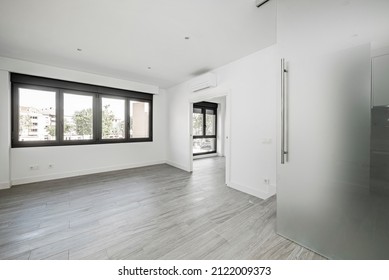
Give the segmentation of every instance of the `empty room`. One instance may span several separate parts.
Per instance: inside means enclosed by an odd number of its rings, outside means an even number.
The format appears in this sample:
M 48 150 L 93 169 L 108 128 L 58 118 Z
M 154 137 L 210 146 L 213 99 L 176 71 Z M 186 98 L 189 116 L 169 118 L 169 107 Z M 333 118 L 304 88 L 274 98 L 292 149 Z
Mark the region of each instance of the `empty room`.
M 389 254 L 389 0 L 316 0 L 225 0 L 99 1 L 0 0 L 0 260 L 325 260 L 388 260 Z

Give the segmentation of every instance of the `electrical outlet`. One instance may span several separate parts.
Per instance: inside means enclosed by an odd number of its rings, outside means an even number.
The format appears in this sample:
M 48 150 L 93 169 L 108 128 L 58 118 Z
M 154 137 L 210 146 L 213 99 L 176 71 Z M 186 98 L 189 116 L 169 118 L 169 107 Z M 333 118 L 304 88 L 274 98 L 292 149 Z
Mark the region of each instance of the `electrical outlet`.
M 269 185 L 270 183 L 270 179 L 266 178 L 264 178 L 263 182 L 264 180 L 264 184 Z
M 48 166 L 49 170 L 50 169 L 54 168 L 54 164 L 50 163 Z
M 35 170 L 39 170 L 39 165 L 32 165 L 28 168 L 32 171 Z

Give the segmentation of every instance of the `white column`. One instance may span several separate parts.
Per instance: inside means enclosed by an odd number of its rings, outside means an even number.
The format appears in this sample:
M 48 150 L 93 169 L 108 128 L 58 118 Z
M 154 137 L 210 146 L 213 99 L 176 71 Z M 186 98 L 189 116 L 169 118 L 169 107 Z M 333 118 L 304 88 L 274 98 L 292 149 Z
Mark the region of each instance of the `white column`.
M 10 162 L 11 126 L 11 122 L 10 85 L 9 72 L 0 70 L 0 189 L 9 188 L 10 186 Z

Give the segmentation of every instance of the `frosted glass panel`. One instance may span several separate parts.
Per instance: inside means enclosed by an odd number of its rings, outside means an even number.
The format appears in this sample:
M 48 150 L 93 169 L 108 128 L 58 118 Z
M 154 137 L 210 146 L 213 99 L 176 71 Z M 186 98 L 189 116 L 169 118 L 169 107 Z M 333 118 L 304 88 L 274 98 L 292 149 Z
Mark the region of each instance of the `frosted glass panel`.
M 389 196 L 387 191 L 389 168 L 389 150 L 385 151 L 389 139 L 385 140 L 388 132 L 381 127 L 388 115 L 388 110 L 376 112 L 371 110 L 370 91 L 371 63 L 369 46 L 364 46 L 333 54 L 314 58 L 294 57 L 287 58 L 289 71 L 287 83 L 288 109 L 288 127 L 289 161 L 284 165 L 278 164 L 277 171 L 277 229 L 278 233 L 329 258 L 336 259 L 389 259 Z
M 389 55 L 384 55 L 377 57 L 373 58 L 372 62 L 373 80 L 372 85 L 373 83 L 373 102 L 374 106 L 389 106 Z

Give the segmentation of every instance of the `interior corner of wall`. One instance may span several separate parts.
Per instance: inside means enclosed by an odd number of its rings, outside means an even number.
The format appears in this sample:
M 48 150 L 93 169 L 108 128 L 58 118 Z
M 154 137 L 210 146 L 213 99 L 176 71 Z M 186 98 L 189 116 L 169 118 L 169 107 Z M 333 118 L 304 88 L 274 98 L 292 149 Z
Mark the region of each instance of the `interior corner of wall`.
M 3 189 L 7 189 L 11 187 L 11 183 L 9 182 L 0 182 L 0 190 Z
M 251 195 L 259 198 L 265 200 L 269 198 L 275 194 L 275 186 L 271 186 L 267 185 L 263 186 L 263 188 L 258 188 L 244 185 L 234 182 L 230 182 L 229 188 L 230 187 L 237 190 Z
M 169 160 L 167 160 L 166 163 L 167 164 L 176 168 L 183 170 L 187 172 L 193 172 L 190 169 L 190 167 L 186 166 L 183 165 Z

